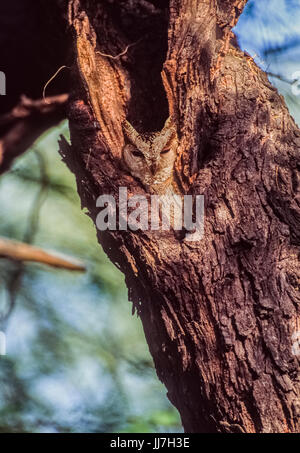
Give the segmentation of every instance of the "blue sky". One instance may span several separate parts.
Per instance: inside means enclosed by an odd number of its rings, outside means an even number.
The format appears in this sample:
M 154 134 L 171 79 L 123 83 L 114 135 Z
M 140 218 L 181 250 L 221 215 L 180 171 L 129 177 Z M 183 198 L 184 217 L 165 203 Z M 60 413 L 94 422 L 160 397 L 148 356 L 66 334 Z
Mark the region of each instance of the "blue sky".
M 275 74 L 287 80 L 294 80 L 294 75 L 296 71 L 300 71 L 300 0 L 250 0 L 247 4 L 245 9 L 235 29 L 241 48 L 249 53 L 260 67 L 267 72 Z M 300 123 L 300 96 L 295 96 L 292 91 L 291 85 L 275 77 L 270 77 L 270 81 L 277 87 L 280 93 L 284 95 L 291 114 L 299 125 Z

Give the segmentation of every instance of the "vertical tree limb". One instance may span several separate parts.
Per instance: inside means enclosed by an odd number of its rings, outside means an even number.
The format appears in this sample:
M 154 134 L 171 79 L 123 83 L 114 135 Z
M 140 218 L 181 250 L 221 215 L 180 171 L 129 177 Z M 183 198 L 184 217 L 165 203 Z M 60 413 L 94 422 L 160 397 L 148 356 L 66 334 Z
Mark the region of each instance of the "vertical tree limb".
M 282 98 L 251 59 L 230 44 L 230 33 L 246 1 L 159 1 L 156 10 L 137 2 L 95 2 L 70 0 L 69 21 L 72 28 L 76 61 L 73 72 L 73 88 L 69 116 L 72 144 L 61 141 L 61 154 L 76 176 L 81 201 L 94 221 L 97 215 L 96 198 L 101 194 L 117 195 L 119 186 L 128 186 L 129 194 L 144 193 L 144 189 L 122 167 L 121 153 L 123 142 L 121 123 L 125 117 L 141 131 L 159 129 L 170 112 L 175 119 L 179 140 L 176 171 L 183 193 L 205 194 L 205 235 L 202 241 L 188 243 L 172 232 L 130 231 L 109 231 L 98 234 L 99 241 L 110 258 L 125 274 L 130 299 L 138 309 L 158 375 L 167 388 L 170 400 L 178 408 L 186 432 L 299 432 L 299 359 L 293 351 L 293 336 L 299 329 L 299 219 L 299 158 L 300 132 L 289 114 Z M 119 60 L 113 60 L 100 54 L 118 54 L 128 43 L 141 38 L 143 42 Z M 146 71 L 152 71 L 153 77 L 145 77 Z

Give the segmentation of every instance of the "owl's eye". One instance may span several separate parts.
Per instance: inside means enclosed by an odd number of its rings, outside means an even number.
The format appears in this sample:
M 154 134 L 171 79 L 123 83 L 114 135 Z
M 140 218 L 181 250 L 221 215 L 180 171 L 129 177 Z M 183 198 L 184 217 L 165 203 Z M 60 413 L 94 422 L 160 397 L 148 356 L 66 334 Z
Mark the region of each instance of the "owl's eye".
M 135 157 L 139 157 L 144 158 L 144 157 L 143 153 L 137 150 L 133 150 L 135 151 L 132 151 L 132 155 Z
M 163 150 L 160 154 L 162 155 L 166 154 L 171 150 L 169 149 L 165 149 L 167 150 Z

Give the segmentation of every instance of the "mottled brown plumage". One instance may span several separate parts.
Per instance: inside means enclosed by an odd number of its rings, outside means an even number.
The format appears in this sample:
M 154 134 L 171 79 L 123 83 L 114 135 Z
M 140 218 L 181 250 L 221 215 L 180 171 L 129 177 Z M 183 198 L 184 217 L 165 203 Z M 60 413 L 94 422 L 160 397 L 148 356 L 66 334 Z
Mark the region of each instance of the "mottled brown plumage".
M 173 173 L 174 163 L 176 158 L 177 148 L 176 130 L 170 117 L 166 122 L 162 130 L 154 133 L 138 133 L 128 121 L 124 121 L 123 128 L 126 139 L 126 143 L 123 150 L 123 158 L 126 166 L 132 175 L 140 180 L 148 192 L 162 194 L 170 192 L 174 192 L 173 187 L 174 186 Z

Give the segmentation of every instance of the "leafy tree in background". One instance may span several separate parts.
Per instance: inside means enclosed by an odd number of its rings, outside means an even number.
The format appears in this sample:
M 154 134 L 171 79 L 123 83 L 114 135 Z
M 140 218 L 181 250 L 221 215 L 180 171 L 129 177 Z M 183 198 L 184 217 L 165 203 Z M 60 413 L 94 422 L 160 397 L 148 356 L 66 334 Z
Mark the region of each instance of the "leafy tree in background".
M 143 260 L 142 235 L 118 233 L 99 237 L 113 261 L 117 260 L 126 277 L 131 299 L 138 307 L 158 374 L 167 387 L 171 401 L 179 409 L 186 431 L 275 432 L 297 430 L 297 358 L 291 354 L 292 336 L 297 326 L 297 262 L 295 251 L 298 245 L 299 213 L 297 203 L 297 132 L 281 100 L 251 59 L 229 44 L 231 26 L 244 2 L 219 2 L 219 9 L 206 14 L 192 0 L 181 5 L 172 0 L 169 28 L 172 32 L 167 44 L 169 2 L 104 2 L 96 5 L 83 1 L 72 2 L 71 15 L 68 17 L 71 33 L 64 46 L 61 45 L 67 20 L 65 0 L 49 5 L 39 2 L 48 12 L 47 19 L 42 8 L 21 10 L 18 23 L 37 20 L 43 36 L 40 46 L 24 53 L 28 75 L 36 56 L 42 56 L 41 70 L 25 81 L 14 80 L 16 102 L 18 93 L 36 97 L 38 88 L 48 79 L 44 74 L 66 64 L 71 67 L 75 56 L 68 53 L 77 38 L 77 65 L 83 64 L 82 46 L 91 46 L 90 38 L 96 32 L 97 52 L 91 47 L 90 58 L 98 60 L 102 54 L 118 55 L 129 43 L 136 43 L 119 60 L 102 57 L 105 77 L 114 77 L 117 72 L 134 86 L 133 99 L 127 101 L 126 109 L 101 113 L 110 117 L 110 132 L 118 131 L 124 113 L 141 127 L 156 130 L 168 114 L 168 107 L 176 120 L 182 138 L 195 145 L 183 147 L 182 161 L 178 169 L 183 184 L 195 193 L 202 193 L 204 189 L 209 203 L 214 203 L 205 208 L 214 232 L 207 249 L 190 251 L 174 266 L 174 259 L 170 261 L 168 241 L 176 250 L 180 246 L 175 238 L 161 239 L 160 245 L 167 249 L 163 264 L 154 269 Z M 63 211 L 60 219 L 57 210 L 60 201 L 76 197 L 65 182 L 70 176 L 53 165 L 44 165 L 44 149 L 33 152 L 28 167 L 37 166 L 38 174 L 18 167 L 5 176 L 11 188 L 23 186 L 19 193 L 36 186 L 38 192 L 27 212 L 30 228 L 19 229 L 21 219 L 16 213 L 3 228 L 3 234 L 22 240 L 25 237 L 43 246 L 53 246 L 94 263 L 86 285 L 93 294 L 94 305 L 90 309 L 82 292 L 84 307 L 80 313 L 84 320 L 79 329 L 73 307 L 83 304 L 83 300 L 71 291 L 72 283 L 66 286 L 67 278 L 61 271 L 47 272 L 47 286 L 36 267 L 3 262 L 3 280 L 11 297 L 7 304 L 15 304 L 16 297 L 20 298 L 19 305 L 38 320 L 31 363 L 21 361 L 22 378 L 20 381 L 17 362 L 8 356 L 1 370 L 6 379 L 7 391 L 3 400 L 3 430 L 121 430 L 177 429 L 177 421 L 167 405 L 160 413 L 143 419 L 138 415 L 124 422 L 124 414 L 131 412 L 120 396 L 124 393 L 124 365 L 141 370 L 143 377 L 149 368 L 149 359 L 144 352 L 135 360 L 128 330 L 121 336 L 122 305 L 116 304 L 112 312 L 112 300 L 120 298 L 109 269 L 107 279 L 95 243 L 90 246 L 69 236 L 70 224 L 60 229 L 64 218 L 71 218 Z M 87 74 L 84 86 L 75 67 L 68 85 L 68 75 L 60 74 L 47 91 L 52 97 L 50 106 L 24 99 L 10 118 L 4 115 L 1 125 L 3 136 L 2 170 L 7 169 L 15 155 L 22 153 L 42 131 L 61 119 L 69 90 L 88 105 L 86 88 L 92 102 L 105 102 L 105 93 L 99 101 Z M 123 185 L 119 167 L 112 166 L 101 147 L 107 138 L 104 126 L 100 142 L 94 133 L 95 114 L 86 108 L 70 111 L 73 150 L 66 143 L 62 147 L 65 158 L 77 177 L 82 204 L 95 216 L 94 196 L 108 190 L 105 173 L 119 175 L 118 185 Z M 58 411 L 45 405 L 46 398 L 32 400 L 32 377 L 52 375 L 54 364 L 56 379 L 54 390 L 58 396 L 66 392 L 65 381 L 72 395 L 77 394 L 66 378 L 66 369 L 86 356 L 86 344 L 96 347 L 92 363 L 105 363 L 113 382 L 113 391 L 92 408 L 87 401 L 67 424 L 65 415 L 56 423 Z M 298 49 L 296 34 L 289 42 L 273 43 L 272 35 L 256 61 L 285 92 L 296 117 L 299 101 L 290 94 L 294 80 L 276 68 L 276 62 L 289 58 L 289 48 Z M 259 23 L 261 2 L 250 2 L 241 20 Z M 99 310 L 99 317 L 109 309 L 105 324 L 94 315 L 104 292 L 114 294 Z M 230 230 L 218 223 L 218 208 L 228 209 Z M 44 213 L 45 184 L 55 205 L 53 218 L 49 209 Z M 136 280 L 124 256 L 130 256 L 138 262 L 139 276 Z M 198 269 L 185 288 L 184 269 Z M 73 225 L 80 236 L 85 231 L 78 214 Z M 279 261 L 276 251 L 284 245 L 286 257 Z M 16 321 L 17 325 L 31 325 L 26 315 Z M 40 239 L 37 232 L 43 221 L 48 225 Z M 159 74 L 164 62 L 165 84 L 163 88 Z M 106 377 L 95 374 L 99 389 Z M 166 277 L 166 261 L 172 270 L 170 281 Z M 155 243 L 150 239 L 154 261 L 157 258 Z M 191 187 L 185 178 L 197 174 Z M 187 92 L 192 106 L 187 116 Z M 89 313 L 97 330 L 89 328 Z M 60 17 L 53 35 L 53 18 Z M 51 388 L 52 382 L 44 380 L 44 389 Z M 218 266 L 220 278 L 211 279 Z M 39 413 L 40 420 L 32 419 L 32 412 Z M 186 78 L 184 69 L 187 60 L 190 60 Z M 192 155 L 198 170 L 190 165 Z M 236 153 L 239 152 L 240 167 L 237 167 Z M 253 55 L 256 49 L 244 44 Z M 182 38 L 184 53 L 181 53 L 179 43 Z M 50 288 L 50 302 L 44 290 Z M 196 74 L 196 90 L 191 75 Z M 141 346 L 141 336 L 133 344 Z M 43 384 L 35 392 L 42 395 Z M 95 234 L 90 225 L 89 239 Z M 192 20 L 196 13 L 202 20 Z M 232 74 L 236 75 L 235 85 L 232 83 Z M 8 103 L 3 113 L 13 106 Z M 49 357 L 44 357 L 46 344 Z M 85 145 L 92 142 L 92 151 Z M 108 188 L 114 190 L 114 180 Z M 10 329 L 16 331 L 12 321 Z

